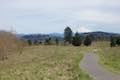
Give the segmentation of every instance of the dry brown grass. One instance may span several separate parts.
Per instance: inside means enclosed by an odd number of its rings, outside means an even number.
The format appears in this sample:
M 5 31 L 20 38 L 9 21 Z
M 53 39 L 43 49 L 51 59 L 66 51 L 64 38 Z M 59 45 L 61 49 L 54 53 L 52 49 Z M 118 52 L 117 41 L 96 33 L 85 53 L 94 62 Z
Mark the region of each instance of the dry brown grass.
M 24 46 L 23 44 L 25 44 L 23 42 L 16 37 L 17 36 L 11 33 L 12 32 L 0 31 L 0 59 L 2 60 L 6 59 L 8 54 L 12 52 L 22 51 Z
M 24 50 L 23 54 L 22 54 L 19 56 L 15 54 L 10 55 L 8 60 L 2 61 L 0 64 L 0 80 L 91 80 L 89 76 L 82 71 L 79 66 L 80 62 L 81 58 L 82 60 L 83 53 L 85 53 L 86 48 L 69 46 L 49 46 L 45 45 L 47 46 L 38 46 L 26 47 Z

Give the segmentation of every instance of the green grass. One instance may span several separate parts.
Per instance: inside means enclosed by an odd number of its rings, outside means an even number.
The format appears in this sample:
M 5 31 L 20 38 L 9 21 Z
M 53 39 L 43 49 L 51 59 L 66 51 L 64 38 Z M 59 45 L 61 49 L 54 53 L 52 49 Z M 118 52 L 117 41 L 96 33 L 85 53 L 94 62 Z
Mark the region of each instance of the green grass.
M 119 73 L 120 73 L 120 47 L 114 47 L 112 48 L 110 47 L 108 42 L 103 42 L 96 44 L 100 46 L 97 46 L 99 49 L 98 53 L 100 54 L 100 63 L 106 68 L 114 72 Z
M 4 61 L 0 61 L 0 80 L 91 80 L 91 78 L 85 73 L 80 69 L 79 65 L 84 53 L 85 53 L 91 49 L 84 47 L 62 46 L 32 46 L 34 47 L 29 47 L 25 48 L 22 55 L 18 55 L 17 53 L 11 55 L 10 54 L 8 59 Z

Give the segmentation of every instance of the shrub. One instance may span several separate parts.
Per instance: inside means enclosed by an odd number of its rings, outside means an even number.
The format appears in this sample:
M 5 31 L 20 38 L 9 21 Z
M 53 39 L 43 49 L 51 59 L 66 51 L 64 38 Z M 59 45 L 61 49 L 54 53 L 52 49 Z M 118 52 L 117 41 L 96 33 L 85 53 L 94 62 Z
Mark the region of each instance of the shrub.
M 32 44 L 32 41 L 30 40 L 27 41 L 29 46 L 33 45 Z
M 59 46 L 59 41 L 57 37 L 55 40 L 57 46 L 58 44 Z
M 80 35 L 78 35 L 80 34 L 76 32 L 73 38 L 72 43 L 74 46 L 80 46 L 82 44 L 82 40 Z
M 116 41 L 116 43 L 119 47 L 120 45 L 120 41 L 119 37 Z
M 111 47 L 120 46 L 120 36 L 112 36 L 111 39 L 110 45 Z
M 87 35 L 84 41 L 84 45 L 86 46 L 90 46 L 92 43 L 92 37 L 89 35 Z
M 113 37 L 111 37 L 111 44 L 110 42 L 111 47 L 115 47 L 116 45 L 116 39 Z
M 51 37 L 45 39 L 45 44 L 47 45 L 51 45 L 51 39 L 52 41 Z

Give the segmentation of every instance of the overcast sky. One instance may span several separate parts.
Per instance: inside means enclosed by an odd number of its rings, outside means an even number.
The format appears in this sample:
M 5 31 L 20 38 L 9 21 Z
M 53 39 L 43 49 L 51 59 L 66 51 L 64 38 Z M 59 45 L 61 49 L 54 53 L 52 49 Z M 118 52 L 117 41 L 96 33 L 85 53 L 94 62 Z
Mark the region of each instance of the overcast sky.
M 73 30 L 74 32 L 76 31 L 81 32 L 100 31 L 113 32 L 120 33 L 120 0 L 0 0 L 0 29 L 3 30 L 13 30 L 19 33 L 40 33 L 63 32 L 63 31 L 66 26 L 70 26 Z

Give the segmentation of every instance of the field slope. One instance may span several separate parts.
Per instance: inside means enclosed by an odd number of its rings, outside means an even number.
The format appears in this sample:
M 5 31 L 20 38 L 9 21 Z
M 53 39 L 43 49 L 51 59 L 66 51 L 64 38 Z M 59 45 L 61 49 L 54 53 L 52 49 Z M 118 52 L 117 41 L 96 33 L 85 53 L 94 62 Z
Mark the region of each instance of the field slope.
M 83 48 L 81 47 L 63 46 L 32 46 L 34 47 L 29 47 L 25 48 L 22 55 L 14 54 L 10 55 L 8 59 L 0 62 L 0 80 L 91 80 L 91 78 L 80 69 L 79 64 L 79 63 L 83 56 L 83 52 L 84 54 L 85 52 L 86 54 L 84 46 Z
M 105 69 L 108 69 L 114 72 L 119 73 L 120 73 L 120 47 L 114 47 L 112 48 L 110 47 L 108 42 L 99 42 L 98 44 L 97 42 L 97 47 L 96 47 L 98 50 L 97 54 L 98 52 L 100 56 L 100 63 L 105 67 L 107 68 Z

